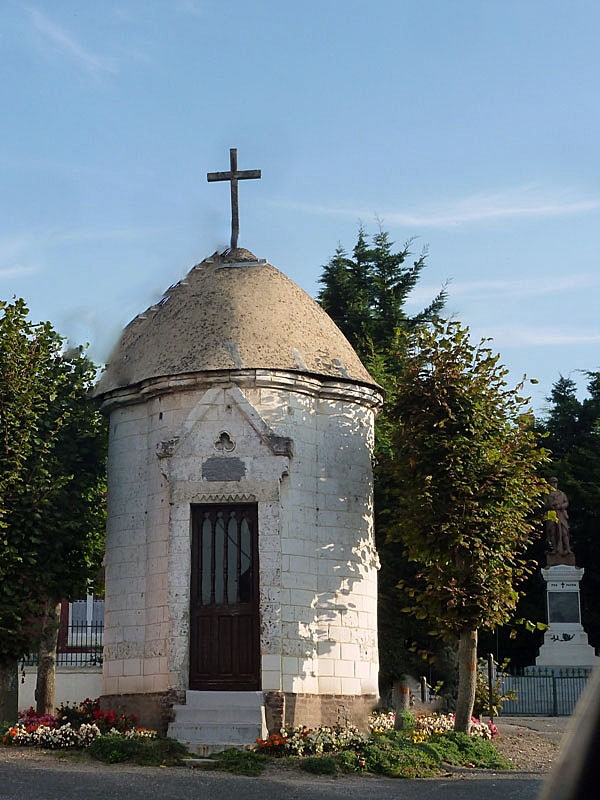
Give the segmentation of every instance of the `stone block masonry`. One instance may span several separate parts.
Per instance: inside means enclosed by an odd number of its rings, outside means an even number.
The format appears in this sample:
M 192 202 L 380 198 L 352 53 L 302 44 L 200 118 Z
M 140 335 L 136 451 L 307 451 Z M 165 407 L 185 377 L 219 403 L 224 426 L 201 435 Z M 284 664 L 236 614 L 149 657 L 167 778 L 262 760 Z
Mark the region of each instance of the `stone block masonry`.
M 375 413 L 382 401 L 380 392 L 347 341 L 319 305 L 270 264 L 239 248 L 207 258 L 126 327 L 96 390 L 110 419 L 109 469 L 103 693 L 111 705 L 136 712 L 144 724 L 158 724 L 170 708 L 169 728 L 199 750 L 238 735 L 240 745 L 267 717 L 294 724 L 363 723 L 377 695 L 377 561 L 373 533 L 373 495 L 371 461 Z M 202 712 L 218 716 L 230 700 L 222 719 L 233 722 L 228 733 L 216 717 L 208 733 L 199 720 Z M 253 721 L 235 716 L 251 698 Z
M 207 379 L 195 388 L 154 396 L 147 386 L 139 402 L 118 408 L 118 424 L 112 424 L 105 638 L 104 696 L 112 698 L 145 695 L 150 706 L 160 708 L 165 692 L 186 690 L 189 683 L 190 523 L 192 505 L 219 502 L 257 502 L 259 525 L 261 686 L 267 697 L 284 697 L 286 724 L 334 724 L 343 715 L 364 728 L 369 711 L 376 704 L 378 671 L 376 593 L 378 562 L 373 539 L 371 453 L 373 407 L 346 385 L 328 386 L 325 398 L 317 380 L 288 375 L 281 389 L 270 375 L 267 388 L 261 389 L 259 375 Z M 230 455 L 214 448 L 220 441 L 232 442 Z

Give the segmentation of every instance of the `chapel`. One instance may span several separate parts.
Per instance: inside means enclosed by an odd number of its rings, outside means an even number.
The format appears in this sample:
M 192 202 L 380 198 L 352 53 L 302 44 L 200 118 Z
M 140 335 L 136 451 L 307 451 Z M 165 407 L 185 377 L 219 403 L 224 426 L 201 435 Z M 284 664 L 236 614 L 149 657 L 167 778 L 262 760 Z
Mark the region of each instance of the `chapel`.
M 126 327 L 95 390 L 109 419 L 108 512 L 105 569 L 106 589 L 102 701 L 182 741 L 199 753 L 252 742 L 288 724 L 313 726 L 353 723 L 364 729 L 378 698 L 377 592 L 378 559 L 374 543 L 372 465 L 374 417 L 382 402 L 381 391 L 324 309 L 273 265 L 237 245 L 207 257 Z

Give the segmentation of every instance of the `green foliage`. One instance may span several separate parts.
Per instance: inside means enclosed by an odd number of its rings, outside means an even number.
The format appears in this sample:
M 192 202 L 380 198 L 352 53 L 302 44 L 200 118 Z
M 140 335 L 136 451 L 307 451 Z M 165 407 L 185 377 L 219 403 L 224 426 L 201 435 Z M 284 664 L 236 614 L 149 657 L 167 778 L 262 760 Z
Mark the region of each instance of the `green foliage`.
M 365 771 L 393 777 L 420 778 L 438 776 L 444 769 L 444 763 L 460 766 L 494 769 L 513 769 L 512 763 L 499 754 L 495 747 L 489 741 L 453 731 L 433 735 L 425 742 L 413 742 L 408 736 L 396 731 L 390 731 L 375 736 L 359 751 L 346 751 L 336 756 L 340 770 L 346 772 L 358 772 Z
M 305 771 L 313 774 L 328 775 L 335 775 L 338 771 L 338 764 L 335 758 L 331 756 L 308 756 L 300 761 L 300 767 Z
M 189 753 L 184 745 L 172 739 L 164 738 L 153 739 L 134 737 L 128 738 L 114 734 L 108 734 L 97 738 L 89 745 L 89 752 L 92 757 L 105 763 L 118 763 L 130 761 L 140 765 L 151 766 L 176 766 L 182 763 L 184 758 L 189 757 Z
M 550 451 L 551 461 L 544 466 L 542 473 L 546 478 L 557 476 L 560 488 L 568 495 L 570 535 L 578 566 L 584 566 L 586 571 L 581 596 L 582 619 L 592 645 L 600 647 L 600 606 L 596 599 L 600 593 L 600 455 L 600 372 L 587 372 L 587 394 L 580 400 L 573 379 L 561 377 L 553 386 L 545 413 L 537 420 L 536 428 L 544 437 L 544 445 Z M 542 642 L 542 636 L 537 627 L 537 621 L 547 620 L 545 583 L 538 570 L 528 580 L 524 586 L 525 594 L 520 601 L 516 614 L 524 619 L 524 624 L 504 629 L 484 642 L 485 649 L 496 651 L 497 658 L 509 656 L 513 666 L 522 667 L 532 664 Z M 545 563 L 545 541 L 541 538 L 530 546 L 526 556 L 542 565 Z M 527 620 L 533 621 L 534 628 L 527 624 Z
M 531 512 L 541 502 L 546 484 L 536 473 L 547 457 L 534 431 L 526 400 L 517 389 L 506 388 L 506 371 L 483 341 L 477 346 L 470 344 L 468 331 L 455 322 L 439 322 L 431 329 L 421 329 L 402 351 L 394 404 L 389 413 L 394 422 L 394 458 L 387 463 L 390 479 L 395 485 L 395 503 L 388 510 L 390 539 L 400 542 L 408 559 L 416 565 L 415 575 L 400 582 L 409 603 L 402 610 L 429 624 L 432 634 L 454 637 L 466 629 L 491 628 L 506 621 L 517 604 L 517 585 L 533 568 L 521 555 L 535 533 Z
M 137 749 L 137 744 L 131 739 L 124 739 L 122 736 L 107 734 L 94 740 L 88 749 L 90 754 L 95 759 L 107 763 L 118 763 L 132 760 L 134 754 Z
M 239 750 L 231 748 L 210 756 L 215 762 L 212 768 L 238 775 L 253 776 L 257 776 L 262 773 L 269 759 L 266 755 L 250 750 Z
M 340 772 L 345 773 L 349 773 L 356 772 L 361 773 L 365 771 L 365 765 L 366 763 L 363 756 L 356 751 L 352 750 L 346 750 L 336 754 L 336 761 Z
M 28 309 L 22 299 L 12 303 L 0 302 L 0 659 L 4 662 L 20 657 L 33 648 L 40 631 L 35 622 L 45 601 L 51 599 L 55 601 L 84 593 L 99 567 L 103 551 L 106 433 L 104 420 L 88 398 L 97 370 L 80 349 L 65 351 L 63 340 L 48 323 L 33 324 L 28 319 Z
M 440 291 L 425 308 L 412 317 L 405 312 L 406 299 L 417 284 L 426 265 L 426 252 L 413 259 L 410 241 L 396 253 L 388 234 L 381 230 L 368 242 L 366 232 L 361 227 L 351 257 L 341 246 L 323 269 L 319 301 L 348 339 L 373 377 L 383 389 L 387 401 L 376 420 L 374 474 L 375 502 L 375 535 L 382 566 L 379 576 L 379 604 L 380 678 L 382 686 L 391 686 L 394 680 L 407 673 L 421 674 L 426 660 L 431 680 L 443 679 L 448 686 L 450 682 L 448 653 L 445 648 L 426 634 L 420 625 L 397 611 L 400 599 L 396 584 L 399 578 L 415 571 L 407 562 L 402 547 L 387 538 L 389 520 L 385 512 L 395 504 L 395 487 L 385 468 L 387 461 L 393 457 L 392 433 L 394 425 L 388 413 L 394 398 L 396 374 L 401 363 L 397 356 L 402 332 L 414 330 L 417 326 L 435 319 L 442 309 L 446 299 L 446 290 Z
M 480 659 L 478 664 L 475 700 L 473 710 L 473 715 L 478 718 L 485 714 L 490 716 L 490 688 L 488 672 L 488 665 L 486 659 Z M 515 700 L 517 696 L 515 692 L 511 690 L 505 692 L 503 689 L 503 673 L 505 673 L 508 667 L 508 660 L 506 660 L 497 668 L 495 678 L 492 679 L 491 686 L 491 716 L 497 717 L 500 712 L 504 703 Z
M 553 387 L 549 400 L 551 404 L 547 414 L 540 422 L 540 430 L 546 434 L 545 444 L 551 452 L 551 461 L 543 474 L 548 478 L 554 476 L 558 477 L 559 487 L 568 495 L 570 534 L 578 565 L 585 567 L 586 572 L 582 594 L 582 616 L 592 644 L 600 647 L 600 608 L 596 599 L 600 591 L 600 469 L 600 372 L 587 372 L 587 394 L 582 401 L 578 399 L 574 381 L 561 377 Z M 542 603 L 539 616 L 545 620 L 545 610 Z
M 478 737 L 472 737 L 458 731 L 452 731 L 432 736 L 429 742 L 430 746 L 436 750 L 442 761 L 457 766 L 469 766 L 490 769 L 500 769 L 504 770 L 513 769 L 514 765 L 497 751 L 491 742 Z
M 397 720 L 397 729 L 402 731 L 403 733 L 407 733 L 415 729 L 416 719 L 412 713 L 408 711 L 402 711 L 399 715 L 399 720 Z
M 407 243 L 399 252 L 392 252 L 394 243 L 390 241 L 388 233 L 381 230 L 372 237 L 372 247 L 368 246 L 366 233 L 361 227 L 351 259 L 341 246 L 323 270 L 320 282 L 323 287 L 318 295 L 319 302 L 340 328 L 365 364 L 370 365 L 376 353 L 384 357 L 392 350 L 399 329 L 412 329 L 435 317 L 443 307 L 446 297 L 445 291 L 440 292 L 427 307 L 415 316 L 408 316 L 404 309 L 407 298 L 416 285 L 426 262 L 426 251 L 410 264 L 411 242 Z
M 346 769 L 356 771 L 358 767 L 364 763 L 364 770 L 389 777 L 418 778 L 436 776 L 440 771 L 441 760 L 437 752 L 426 743 L 416 744 L 398 732 L 387 732 L 375 736 L 352 758 L 345 757 L 344 764 Z
M 392 424 L 393 457 L 387 460 L 388 484 L 393 488 L 386 511 L 389 517 L 388 538 L 401 544 L 407 559 L 415 565 L 414 573 L 402 576 L 398 583 L 408 601 L 401 610 L 428 625 L 430 635 L 459 640 L 456 728 L 468 733 L 475 693 L 477 632 L 479 628 L 493 629 L 507 621 L 516 608 L 520 584 L 535 566 L 522 556 L 536 533 L 532 513 L 541 503 L 547 485 L 537 472 L 548 457 L 538 441 L 527 399 L 520 395 L 521 386 L 509 390 L 505 379 L 507 372 L 484 341 L 472 346 L 468 331 L 457 322 L 437 321 L 432 327 L 419 329 L 399 351 L 394 401 L 388 413 Z

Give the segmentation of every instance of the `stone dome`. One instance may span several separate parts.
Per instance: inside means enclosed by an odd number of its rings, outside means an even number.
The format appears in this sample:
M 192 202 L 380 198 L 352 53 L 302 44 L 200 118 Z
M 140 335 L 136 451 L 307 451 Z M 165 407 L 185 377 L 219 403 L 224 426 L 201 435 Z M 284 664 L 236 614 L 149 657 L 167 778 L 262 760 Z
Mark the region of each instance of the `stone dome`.
M 349 343 L 331 319 L 311 297 L 275 267 L 244 249 L 237 249 L 214 254 L 192 268 L 184 279 L 167 290 L 160 301 L 132 320 L 125 329 L 95 390 L 95 395 L 102 395 L 152 379 L 192 373 L 234 370 L 283 370 L 356 383 L 378 388 Z

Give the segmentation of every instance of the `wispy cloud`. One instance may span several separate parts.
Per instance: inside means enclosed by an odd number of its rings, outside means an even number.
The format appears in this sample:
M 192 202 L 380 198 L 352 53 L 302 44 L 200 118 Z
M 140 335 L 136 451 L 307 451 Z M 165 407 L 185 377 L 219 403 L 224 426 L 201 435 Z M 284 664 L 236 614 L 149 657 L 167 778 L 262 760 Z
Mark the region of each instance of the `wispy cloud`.
M 481 301 L 512 298 L 538 297 L 544 295 L 563 294 L 570 291 L 576 291 L 600 286 L 600 274 L 582 273 L 576 274 L 564 275 L 540 278 L 479 280 L 473 281 L 458 281 L 448 280 L 446 287 L 449 297 L 453 300 Z M 416 287 L 411 293 L 407 301 L 409 305 L 420 305 L 428 303 L 439 292 L 441 287 L 433 284 L 424 284 Z
M 61 53 L 74 59 L 89 72 L 96 75 L 103 73 L 116 73 L 117 69 L 114 59 L 96 54 L 87 48 L 63 28 L 38 9 L 30 8 L 28 12 L 34 27 L 45 39 Z
M 416 213 L 393 212 L 383 215 L 385 220 L 391 220 L 403 224 L 420 225 L 424 227 L 446 227 L 483 221 L 513 218 L 543 218 L 564 216 L 589 212 L 600 208 L 600 198 L 591 197 L 574 197 L 566 193 L 544 192 L 533 187 L 521 187 L 505 192 L 475 194 L 457 201 Z
M 423 228 L 445 228 L 474 223 L 506 219 L 533 218 L 549 218 L 586 213 L 600 209 L 600 198 L 579 196 L 567 191 L 557 192 L 553 190 L 545 191 L 537 187 L 525 186 L 501 192 L 480 193 L 442 203 L 433 203 L 428 207 L 399 211 L 393 208 L 376 212 L 384 223 Z M 361 208 L 349 208 L 306 204 L 290 205 L 294 208 L 312 213 L 351 217 L 355 219 L 367 219 L 375 216 L 374 211 Z
M 25 276 L 33 275 L 39 271 L 38 268 L 32 265 L 26 265 L 16 264 L 11 267 L 5 267 L 7 268 L 0 267 L 0 280 L 9 279 L 20 277 L 27 277 Z
M 600 343 L 600 330 L 583 330 L 564 327 L 538 327 L 518 325 L 497 326 L 486 333 L 493 339 L 495 346 L 503 347 L 581 345 L 590 345 Z

